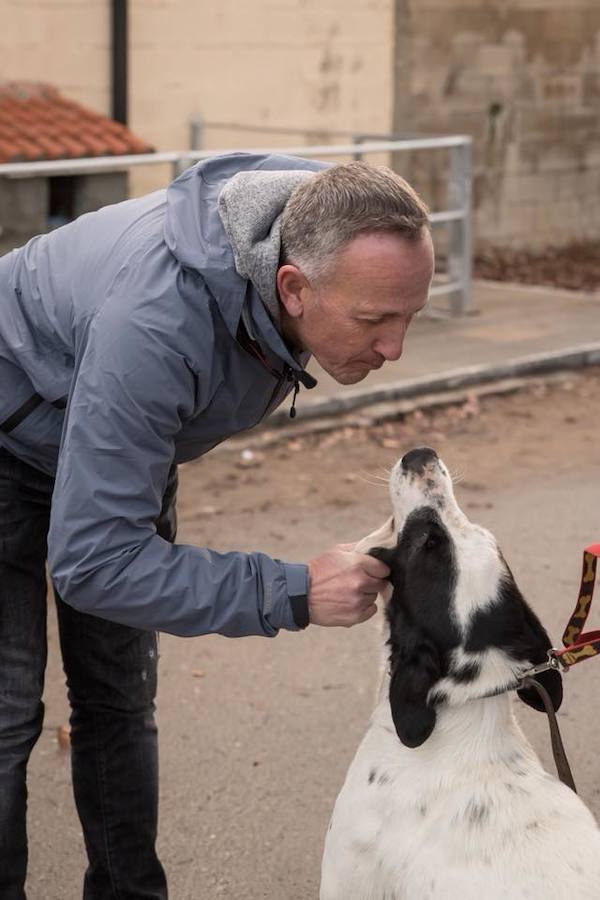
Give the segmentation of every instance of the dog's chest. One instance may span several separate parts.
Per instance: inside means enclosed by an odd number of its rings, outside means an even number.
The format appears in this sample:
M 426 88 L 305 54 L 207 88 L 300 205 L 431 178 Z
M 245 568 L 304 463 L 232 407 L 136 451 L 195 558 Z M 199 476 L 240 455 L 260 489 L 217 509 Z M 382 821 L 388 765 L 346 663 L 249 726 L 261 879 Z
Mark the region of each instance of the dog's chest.
M 370 729 L 357 752 L 335 806 L 325 848 L 321 900 L 481 900 L 520 900 L 543 897 L 544 886 L 578 883 L 578 897 L 595 898 L 600 880 L 600 832 L 580 800 L 523 755 L 516 755 L 505 768 L 481 780 L 468 772 L 453 771 L 449 759 L 445 773 L 424 758 L 422 767 L 411 750 L 399 751 L 396 736 L 380 729 Z

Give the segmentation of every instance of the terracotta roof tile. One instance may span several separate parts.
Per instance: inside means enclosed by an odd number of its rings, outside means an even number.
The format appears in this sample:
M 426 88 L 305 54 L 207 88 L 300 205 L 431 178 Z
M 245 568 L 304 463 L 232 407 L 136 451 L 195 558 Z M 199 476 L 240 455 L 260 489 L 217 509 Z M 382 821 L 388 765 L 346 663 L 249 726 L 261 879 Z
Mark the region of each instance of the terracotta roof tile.
M 55 87 L 44 83 L 10 82 L 0 85 L 0 163 L 13 161 L 86 157 L 90 156 L 134 154 L 152 152 L 153 148 L 130 131 L 127 127 L 62 96 Z

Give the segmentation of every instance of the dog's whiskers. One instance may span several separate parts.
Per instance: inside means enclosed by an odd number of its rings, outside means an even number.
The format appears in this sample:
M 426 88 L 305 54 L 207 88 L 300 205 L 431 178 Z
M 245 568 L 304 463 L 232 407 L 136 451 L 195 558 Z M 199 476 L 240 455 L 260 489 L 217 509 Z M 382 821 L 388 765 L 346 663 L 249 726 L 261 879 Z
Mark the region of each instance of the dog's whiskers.
M 365 476 L 366 475 L 374 479 L 379 482 L 381 482 L 387 484 L 389 483 L 389 479 L 380 475 L 377 473 L 369 472 L 365 472 Z
M 386 488 L 388 487 L 388 480 L 382 478 L 374 473 L 366 473 L 360 472 L 356 474 L 360 480 L 375 487 Z

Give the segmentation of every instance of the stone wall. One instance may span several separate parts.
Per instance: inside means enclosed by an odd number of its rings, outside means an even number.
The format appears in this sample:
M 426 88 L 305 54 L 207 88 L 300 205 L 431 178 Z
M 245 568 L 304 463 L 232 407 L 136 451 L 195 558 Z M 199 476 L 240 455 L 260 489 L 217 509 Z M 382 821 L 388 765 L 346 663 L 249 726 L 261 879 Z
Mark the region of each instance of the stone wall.
M 441 133 L 464 132 L 474 136 L 476 153 L 475 203 L 477 243 L 534 249 L 600 237 L 600 2 L 594 0 L 396 0 L 396 52 L 402 61 L 397 66 L 397 92 L 394 117 L 396 131 L 408 128 Z M 439 201 L 441 178 L 423 162 L 417 164 L 415 177 L 435 204 Z

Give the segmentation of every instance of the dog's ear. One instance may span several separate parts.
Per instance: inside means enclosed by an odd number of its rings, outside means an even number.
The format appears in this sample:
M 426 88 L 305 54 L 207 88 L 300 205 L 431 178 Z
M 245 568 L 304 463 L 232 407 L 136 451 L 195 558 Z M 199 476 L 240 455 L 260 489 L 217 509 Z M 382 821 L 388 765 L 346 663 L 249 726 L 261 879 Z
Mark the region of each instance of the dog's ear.
M 382 547 L 375 547 L 368 550 L 368 555 L 380 560 L 386 564 L 391 571 L 396 550 L 396 546 L 390 548 Z
M 428 641 L 419 641 L 417 635 L 413 635 L 412 647 L 407 647 L 408 631 L 413 629 L 407 628 L 403 636 L 403 647 L 394 647 L 391 657 L 391 677 L 389 695 L 392 718 L 400 741 L 407 747 L 416 748 L 425 742 L 430 736 L 435 726 L 436 712 L 435 708 L 427 704 L 427 697 L 431 688 L 440 677 L 440 666 L 439 657 L 435 647 Z
M 515 605 L 518 611 L 518 620 L 514 622 L 513 633 L 508 642 L 508 650 L 515 659 L 527 660 L 534 666 L 547 661 L 548 653 L 552 646 L 549 636 L 536 614 L 527 603 L 517 586 L 510 568 L 506 565 L 507 576 L 502 587 L 502 594 L 506 601 Z M 548 670 L 535 676 L 548 693 L 555 711 L 559 709 L 563 696 L 562 677 L 557 670 Z M 546 711 L 542 700 L 535 688 L 525 688 L 517 691 L 519 698 L 528 705 L 541 712 Z
M 523 616 L 525 624 L 522 635 L 523 647 L 523 657 L 529 659 L 534 666 L 546 661 L 548 652 L 552 646 L 548 635 L 537 616 L 523 599 Z M 547 691 L 550 696 L 554 710 L 557 711 L 562 703 L 563 693 L 562 678 L 559 672 L 555 670 L 549 670 L 538 674 L 535 677 Z M 525 688 L 518 691 L 518 695 L 525 703 L 541 712 L 545 711 L 544 705 L 537 691 L 532 688 Z

